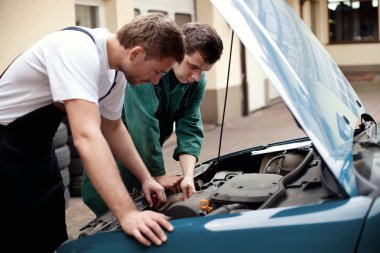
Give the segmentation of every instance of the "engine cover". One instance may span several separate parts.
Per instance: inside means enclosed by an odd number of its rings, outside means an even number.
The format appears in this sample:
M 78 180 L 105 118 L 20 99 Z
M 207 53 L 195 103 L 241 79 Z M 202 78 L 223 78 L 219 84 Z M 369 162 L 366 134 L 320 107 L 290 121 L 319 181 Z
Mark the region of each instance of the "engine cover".
M 238 175 L 231 179 L 227 181 L 211 196 L 212 201 L 216 204 L 230 204 L 234 203 L 247 204 L 247 205 L 260 203 L 265 201 L 273 194 L 279 190 L 279 180 L 283 177 L 275 174 L 264 174 L 250 173 L 248 174 L 244 174 Z
M 172 205 L 165 211 L 165 215 L 174 218 L 180 218 L 193 217 L 203 215 L 206 213 L 200 208 L 199 203 L 200 200 L 205 200 L 210 201 L 210 196 L 215 192 L 216 188 L 212 187 L 202 191 L 200 191 L 195 194 L 191 197 L 184 201 L 181 201 L 176 203 Z

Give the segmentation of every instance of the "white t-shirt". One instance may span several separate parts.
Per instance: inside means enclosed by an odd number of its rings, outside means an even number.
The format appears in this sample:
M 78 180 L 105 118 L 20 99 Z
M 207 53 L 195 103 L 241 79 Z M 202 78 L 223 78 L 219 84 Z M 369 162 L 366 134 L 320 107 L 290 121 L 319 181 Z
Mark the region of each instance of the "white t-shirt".
M 106 29 L 96 28 L 98 29 L 87 29 L 93 37 L 96 43 L 85 33 L 71 30 L 57 31 L 46 36 L 18 57 L 6 71 L 0 80 L 0 124 L 7 125 L 19 117 L 53 102 L 62 102 L 69 99 L 81 99 L 92 102 L 98 105 L 101 115 L 107 119 L 114 120 L 121 117 L 126 79 L 123 73 L 119 71 L 117 75 L 116 84 L 109 95 L 99 102 L 99 99 L 105 95 L 111 87 L 115 76 L 115 71 L 109 68 L 106 40 L 110 34 Z

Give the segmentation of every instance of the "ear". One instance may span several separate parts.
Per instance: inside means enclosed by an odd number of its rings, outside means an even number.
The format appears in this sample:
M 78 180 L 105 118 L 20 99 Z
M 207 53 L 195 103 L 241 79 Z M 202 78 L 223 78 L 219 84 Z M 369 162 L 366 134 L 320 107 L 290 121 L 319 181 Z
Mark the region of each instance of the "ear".
M 144 48 L 143 48 L 140 46 L 136 46 L 132 48 L 129 52 L 129 57 L 131 61 L 135 60 L 136 59 L 140 59 L 138 58 L 144 59 L 145 57 L 145 52 Z

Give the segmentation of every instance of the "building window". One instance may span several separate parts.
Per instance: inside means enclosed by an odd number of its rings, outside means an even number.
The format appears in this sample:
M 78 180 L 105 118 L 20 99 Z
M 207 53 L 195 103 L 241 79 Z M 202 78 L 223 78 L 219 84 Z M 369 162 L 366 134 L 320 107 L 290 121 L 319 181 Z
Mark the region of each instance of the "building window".
M 101 27 L 104 26 L 104 12 L 103 1 L 101 0 L 76 0 L 75 3 L 76 25 L 91 28 Z
M 134 10 L 134 15 L 135 17 L 141 14 L 140 10 L 136 8 Z
M 166 11 L 158 10 L 148 10 L 148 13 L 161 13 L 165 15 L 169 15 L 168 14 Z
M 378 0 L 328 0 L 329 28 L 329 39 L 330 43 L 352 43 L 375 42 L 379 42 L 378 12 Z
M 154 0 L 134 0 L 135 15 L 145 14 L 152 12 L 157 12 L 162 13 L 168 15 L 172 19 L 179 25 L 195 20 L 195 13 L 194 0 L 164 0 L 160 1 Z
M 190 14 L 182 13 L 175 13 L 175 22 L 180 26 L 186 23 L 191 22 L 191 16 Z
M 76 25 L 85 27 L 94 28 L 99 26 L 99 22 L 98 7 L 94 6 L 75 5 L 76 19 Z

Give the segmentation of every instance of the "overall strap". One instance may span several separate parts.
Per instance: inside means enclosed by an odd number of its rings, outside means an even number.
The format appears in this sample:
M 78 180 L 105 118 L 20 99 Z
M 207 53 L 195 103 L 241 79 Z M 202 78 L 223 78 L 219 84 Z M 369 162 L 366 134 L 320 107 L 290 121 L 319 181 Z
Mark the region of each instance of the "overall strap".
M 79 27 L 71 26 L 72 27 L 67 27 L 60 30 L 73 30 L 81 32 L 86 34 L 91 38 L 94 43 L 95 43 L 95 41 L 93 37 L 88 31 L 84 29 Z M 11 65 L 21 54 L 19 55 L 15 58 L 13 60 L 2 73 L 0 76 L 0 79 Z
M 12 60 L 12 61 L 6 68 L 2 73 L 0 76 L 0 80 L 1 78 L 11 65 L 21 54 L 20 53 L 17 57 Z
M 91 34 L 86 30 L 82 28 L 75 26 L 70 26 L 72 27 L 67 27 L 61 30 L 72 30 L 82 32 L 88 35 L 93 41 L 95 44 L 95 41 Z M 115 74 L 113 83 L 111 87 L 105 95 L 98 100 L 100 101 L 102 100 L 109 95 L 116 84 L 116 80 L 118 71 L 116 71 Z
M 84 33 L 90 37 L 92 41 L 96 44 L 94 39 L 92 35 L 86 30 L 80 27 L 72 26 L 70 27 L 68 27 L 61 29 L 61 31 L 66 30 L 71 30 L 80 32 Z M 99 101 L 103 100 L 104 98 L 108 96 L 116 84 L 116 79 L 118 71 L 116 71 L 115 74 L 114 80 L 112 85 L 108 92 L 104 96 L 99 99 Z M 13 60 L 3 72 L 0 76 L 0 79 L 6 71 L 11 65 L 21 54 L 20 54 Z
M 82 28 L 74 26 L 70 26 L 72 27 L 68 27 L 61 29 L 64 30 L 71 30 L 78 31 L 84 33 L 90 37 L 95 44 L 95 41 L 92 35 L 86 30 Z
M 116 84 L 116 80 L 118 72 L 117 70 L 115 73 L 115 74 L 113 83 L 111 87 L 105 95 L 98 100 L 100 101 L 104 99 L 104 98 L 108 96 Z

